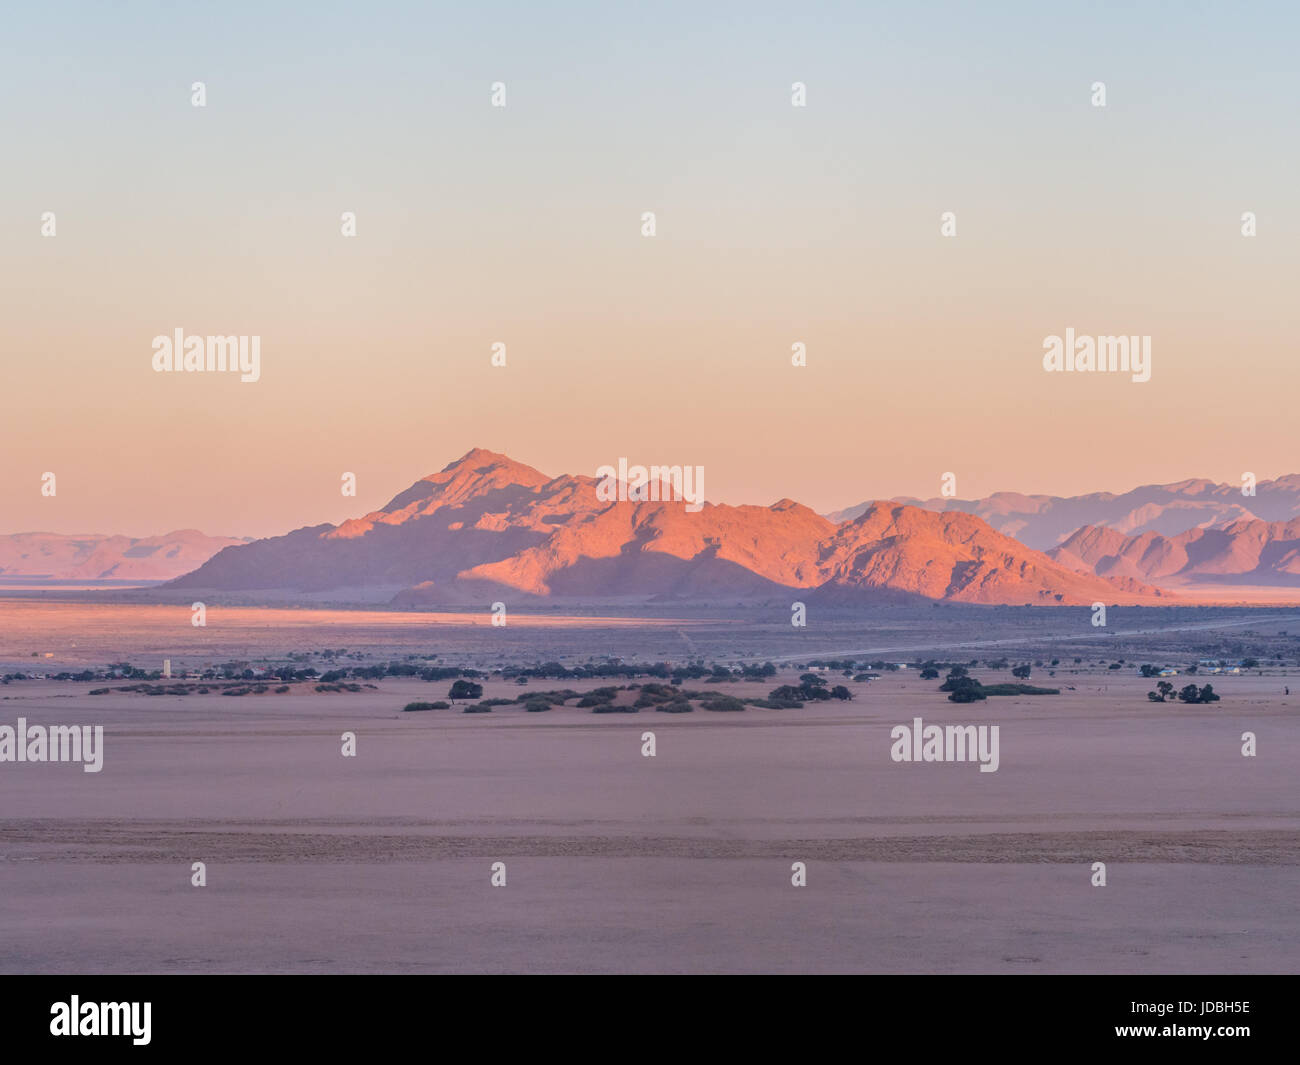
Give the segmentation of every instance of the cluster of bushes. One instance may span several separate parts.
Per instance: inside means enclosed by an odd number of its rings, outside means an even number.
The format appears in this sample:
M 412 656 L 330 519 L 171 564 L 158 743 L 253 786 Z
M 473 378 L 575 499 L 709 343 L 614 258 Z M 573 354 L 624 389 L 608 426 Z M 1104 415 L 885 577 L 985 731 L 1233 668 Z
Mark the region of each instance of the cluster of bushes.
M 512 705 L 517 701 L 512 699 L 496 698 L 491 698 L 473 704 L 464 708 L 463 712 L 468 713 L 480 713 L 491 712 L 495 706 L 506 705 Z
M 799 685 L 782 685 L 772 690 L 763 705 L 775 708 L 801 708 L 803 703 L 811 701 L 848 700 L 853 698 L 851 691 L 841 684 L 829 689 L 825 680 L 816 674 L 806 673 L 799 676 Z
M 527 712 L 548 712 L 553 706 L 562 705 L 569 699 L 576 697 L 581 694 L 571 689 L 563 689 L 561 690 L 533 691 L 519 697 Z
M 1220 696 L 1215 692 L 1210 684 L 1198 689 L 1196 684 L 1192 683 L 1187 685 L 1178 692 L 1176 698 L 1180 701 L 1187 704 L 1202 704 L 1220 701 Z M 1162 702 L 1171 701 L 1174 697 L 1174 685 L 1166 681 L 1162 681 L 1157 684 L 1157 690 L 1148 693 L 1148 700 L 1155 702 Z
M 185 696 L 191 694 L 192 688 L 182 684 L 175 684 L 154 686 L 150 684 L 135 684 L 120 686 L 115 690 L 126 692 L 136 692 L 150 696 L 173 695 Z M 90 694 L 106 694 L 111 690 L 108 688 L 94 689 Z
M 702 709 L 706 711 L 723 712 L 736 712 L 745 710 L 746 706 L 743 701 L 734 697 L 723 695 L 719 695 L 704 699 L 701 703 Z
M 407 704 L 403 709 L 404 712 L 411 712 L 430 711 L 440 709 L 448 709 L 450 704 L 444 701 L 427 702 L 425 701 L 416 701 Z
M 723 683 L 733 679 L 759 680 L 775 675 L 777 669 L 771 662 L 755 665 L 742 663 L 734 669 L 718 664 L 706 665 L 702 659 L 685 664 L 676 665 L 664 662 L 650 664 L 614 662 L 594 663 L 567 667 L 558 662 L 549 662 L 530 667 L 511 667 L 502 671 L 503 678 L 525 685 L 531 679 L 630 679 L 645 677 L 663 680 L 670 679 L 677 682 L 704 679 L 708 683 Z
M 673 713 L 694 712 L 689 700 L 714 697 L 703 692 L 684 690 L 676 686 L 657 683 L 647 683 L 640 686 L 638 696 L 633 706 L 638 710 L 652 707 L 658 711 Z
M 957 703 L 970 703 L 983 700 L 989 697 L 1024 695 L 1055 695 L 1060 693 L 1060 689 L 1039 687 L 1021 683 L 1002 683 L 986 685 L 968 674 L 967 668 L 962 666 L 953 666 L 938 690 L 949 693 L 948 700 Z M 1028 675 L 1030 667 L 1025 666 L 1013 671 L 1013 675 L 1024 677 Z

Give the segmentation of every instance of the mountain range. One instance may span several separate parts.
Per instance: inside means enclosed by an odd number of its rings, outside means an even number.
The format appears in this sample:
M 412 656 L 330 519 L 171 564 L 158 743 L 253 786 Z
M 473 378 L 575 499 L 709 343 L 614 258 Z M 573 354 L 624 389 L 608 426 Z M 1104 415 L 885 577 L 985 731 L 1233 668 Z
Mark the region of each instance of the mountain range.
M 690 598 L 739 602 L 779 598 L 892 601 L 947 600 L 971 603 L 1076 604 L 1158 601 L 1164 593 L 1134 578 L 1078 572 L 994 529 L 980 517 L 960 512 L 941 513 L 892 501 L 872 503 L 852 519 L 837 523 L 788 498 L 768 506 L 705 505 L 693 514 L 681 502 L 607 501 L 598 497 L 596 478 L 578 475 L 551 477 L 498 453 L 477 449 L 399 493 L 379 510 L 336 526 L 320 525 L 225 549 L 169 586 L 190 589 L 384 593 L 399 605 L 486 601 L 513 596 L 576 600 L 654 601 Z
M 1259 482 L 1252 497 L 1236 486 L 1199 479 L 1068 497 L 1001 492 L 976 500 L 900 498 L 866 503 L 824 516 L 788 498 L 768 506 L 705 505 L 695 514 L 678 502 L 611 502 L 598 496 L 595 477 L 551 476 L 495 452 L 475 449 L 437 473 L 424 477 L 369 515 L 259 540 L 243 540 L 182 530 L 154 537 L 25 533 L 0 536 L 0 578 L 166 580 L 175 588 L 319 593 L 406 605 L 482 602 L 485 596 L 632 602 L 681 599 L 743 603 L 796 593 L 801 599 L 1056 604 L 1217 600 L 1243 593 L 1300 595 L 1300 474 Z
M 1244 521 L 1284 522 L 1300 516 L 1300 475 L 1294 474 L 1257 483 L 1254 496 L 1243 496 L 1241 486 L 1193 478 L 1165 485 L 1145 485 L 1120 494 L 1102 492 L 1065 497 L 1004 492 L 973 500 L 937 497 L 924 500 L 899 496 L 896 501 L 938 512 L 957 511 L 974 514 L 999 531 L 1043 552 L 1060 544 L 1084 526 L 1104 526 L 1133 537 L 1150 531 L 1172 537 L 1193 529 L 1223 528 Z M 854 519 L 874 504 L 866 502 L 826 515 L 830 520 L 840 522 Z
M 1090 525 L 1079 529 L 1046 554 L 1068 568 L 1105 577 L 1157 583 L 1163 587 L 1190 591 L 1211 585 L 1300 588 L 1300 519 L 1276 522 L 1249 519 L 1230 522 L 1222 527 L 1193 528 L 1172 536 L 1149 531 L 1136 536 L 1126 536 L 1118 530 Z
M 194 569 L 223 548 L 247 542 L 241 539 L 208 536 L 196 530 L 188 529 L 145 538 L 101 534 L 69 535 L 40 532 L 0 535 L 0 576 L 64 579 L 170 580 Z

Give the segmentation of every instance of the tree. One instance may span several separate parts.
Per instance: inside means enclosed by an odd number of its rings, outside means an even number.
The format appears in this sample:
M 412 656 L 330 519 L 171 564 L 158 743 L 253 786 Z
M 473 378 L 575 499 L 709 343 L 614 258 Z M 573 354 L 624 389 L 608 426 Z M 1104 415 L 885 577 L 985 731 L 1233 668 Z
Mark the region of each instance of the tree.
M 968 703 L 988 698 L 980 682 L 974 678 L 968 677 L 951 677 L 942 685 L 940 690 L 950 691 L 949 700 L 958 703 Z
M 460 699 L 477 699 L 481 698 L 483 691 L 482 685 L 464 680 L 455 680 L 449 692 L 449 698 L 453 700 Z
M 1031 668 L 1028 664 L 1018 666 L 1012 669 L 1012 675 L 1017 678 L 1022 679 L 1027 679 L 1031 674 Z
M 830 694 L 832 698 L 840 700 L 851 700 L 853 697 L 852 692 L 846 687 L 842 685 L 837 685 L 831 689 Z
M 920 674 L 920 679 L 925 680 L 937 679 L 939 675 L 938 669 L 929 667 L 922 670 Z

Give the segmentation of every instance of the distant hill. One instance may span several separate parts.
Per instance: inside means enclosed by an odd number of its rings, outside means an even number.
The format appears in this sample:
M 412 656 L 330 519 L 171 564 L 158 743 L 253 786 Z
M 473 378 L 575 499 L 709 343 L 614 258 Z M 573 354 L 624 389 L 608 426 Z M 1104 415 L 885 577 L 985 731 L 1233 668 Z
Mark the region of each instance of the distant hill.
M 0 575 L 60 579 L 169 580 L 192 570 L 224 548 L 248 542 L 240 539 L 208 536 L 196 530 L 179 530 L 167 534 L 143 538 L 99 534 L 67 535 L 39 532 L 0 535 Z
M 1221 528 L 1239 521 L 1256 519 L 1268 522 L 1284 522 L 1300 516 L 1300 474 L 1294 474 L 1257 483 L 1255 496 L 1242 496 L 1240 485 L 1220 484 L 1204 479 L 1190 479 L 1170 484 L 1141 486 L 1123 494 L 1099 493 L 1067 497 L 1000 492 L 981 499 L 965 500 L 938 497 L 924 500 L 904 498 L 894 500 L 938 512 L 959 511 L 976 515 L 995 529 L 1041 551 L 1057 545 L 1083 526 L 1103 526 L 1131 536 L 1151 531 L 1171 536 L 1197 528 Z M 867 502 L 826 515 L 833 522 L 855 519 L 873 504 Z
M 966 514 L 942 514 L 896 503 L 875 503 L 851 521 L 838 524 L 789 499 L 767 506 L 706 505 L 693 514 L 679 502 L 606 502 L 598 499 L 594 476 L 549 476 L 498 453 L 477 449 L 398 494 L 380 510 L 338 525 L 321 525 L 223 550 L 194 571 L 170 583 L 175 588 L 231 590 L 390 590 L 396 604 L 483 601 L 508 595 L 589 600 L 762 599 L 795 593 L 841 600 L 950 600 L 973 603 L 1052 604 L 1155 600 L 1162 592 L 1130 578 L 1114 581 L 1073 571 Z
M 1047 554 L 1058 562 L 1079 572 L 1187 588 L 1210 585 L 1300 588 L 1300 518 L 1285 522 L 1269 522 L 1251 519 L 1233 522 L 1221 528 L 1195 528 L 1171 537 L 1152 532 L 1130 537 L 1111 529 L 1088 526 L 1080 529 Z

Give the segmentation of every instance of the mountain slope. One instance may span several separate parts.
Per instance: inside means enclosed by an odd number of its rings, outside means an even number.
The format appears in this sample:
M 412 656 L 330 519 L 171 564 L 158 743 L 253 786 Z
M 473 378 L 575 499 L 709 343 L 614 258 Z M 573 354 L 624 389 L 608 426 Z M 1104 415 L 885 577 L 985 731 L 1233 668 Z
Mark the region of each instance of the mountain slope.
M 693 514 L 679 502 L 604 502 L 597 497 L 597 479 L 583 476 L 550 477 L 504 456 L 478 448 L 396 496 L 380 510 L 337 526 L 322 525 L 224 550 L 194 572 L 172 582 L 177 588 L 391 591 L 397 603 L 480 601 L 505 594 L 572 599 L 761 598 L 797 590 L 841 597 L 952 599 L 972 603 L 1078 603 L 1131 601 L 1159 596 L 1159 591 L 1132 580 L 1113 582 L 1072 571 L 965 514 L 938 514 L 892 503 L 874 504 L 856 520 L 838 525 L 790 499 L 765 507 L 706 504 Z

